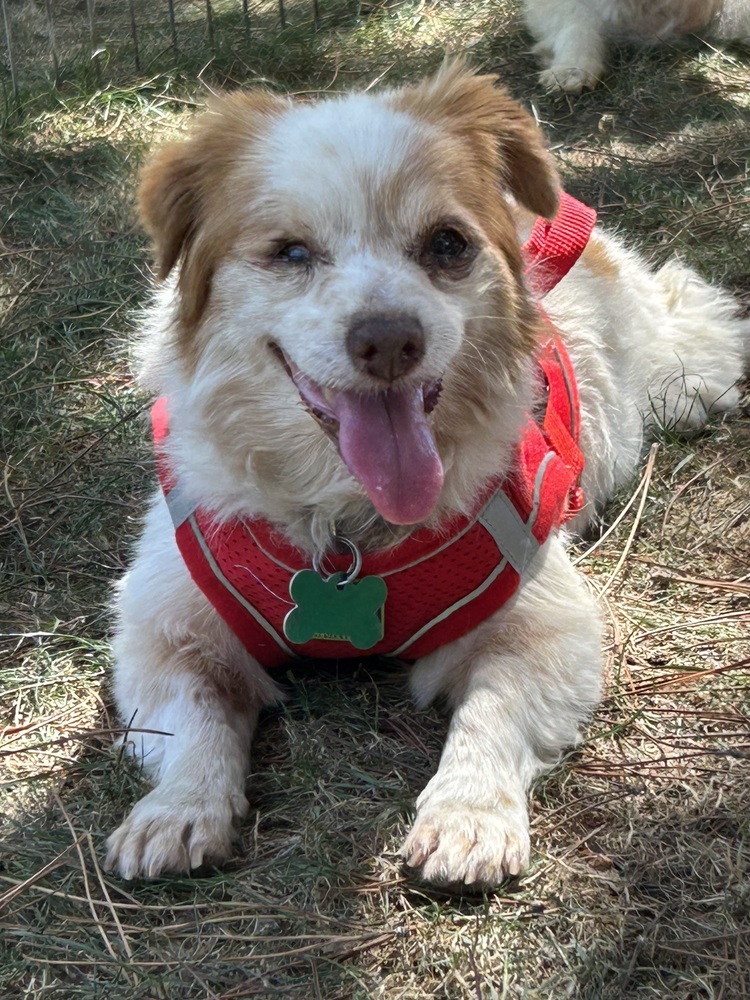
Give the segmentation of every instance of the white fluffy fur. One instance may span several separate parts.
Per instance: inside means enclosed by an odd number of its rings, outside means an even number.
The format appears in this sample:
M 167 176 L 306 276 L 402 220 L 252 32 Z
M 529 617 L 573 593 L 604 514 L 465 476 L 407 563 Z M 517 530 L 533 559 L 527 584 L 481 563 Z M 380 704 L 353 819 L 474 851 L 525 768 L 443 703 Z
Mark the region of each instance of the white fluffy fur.
M 485 478 L 506 468 L 532 393 L 530 366 L 518 347 L 512 363 L 476 355 L 476 372 L 494 364 L 492 411 L 477 415 L 460 408 L 461 386 L 451 396 L 451 374 L 477 329 L 512 330 L 520 302 L 503 254 L 484 246 L 467 278 L 439 286 L 403 255 L 404 236 L 443 216 L 465 218 L 478 233 L 482 222 L 462 203 L 460 175 L 446 183 L 444 171 L 417 170 L 399 196 L 379 203 L 379 186 L 431 144 L 442 141 L 450 126 L 394 105 L 393 92 L 350 97 L 316 106 L 286 106 L 266 122 L 237 166 L 236 183 L 252 165 L 252 195 L 284 230 L 302 223 L 332 253 L 325 288 L 290 286 L 289 279 L 255 268 L 244 249 L 245 229 L 222 253 L 196 333 L 202 348 L 196 364 L 188 364 L 177 342 L 179 293 L 171 282 L 154 301 L 144 338 L 142 372 L 146 386 L 169 396 L 172 413 L 169 457 L 193 498 L 224 516 L 266 514 L 310 554 L 326 546 L 335 522 L 347 519 L 365 546 L 370 529 L 381 546 L 390 531 L 377 518 L 327 436 L 302 406 L 291 381 L 267 345 L 271 338 L 322 384 L 356 385 L 359 378 L 341 345 L 346 316 L 371 301 L 417 311 L 430 335 L 423 365 L 430 374 L 443 374 L 445 389 L 436 411 L 457 425 L 445 444 L 446 486 L 439 510 L 467 509 Z M 491 884 L 524 868 L 530 856 L 526 796 L 531 781 L 571 743 L 600 696 L 600 623 L 594 600 L 566 557 L 563 536 L 554 536 L 513 600 L 476 631 L 416 663 L 409 677 L 419 705 L 445 694 L 454 712 L 440 767 L 418 799 L 416 818 L 402 853 L 432 881 Z M 137 730 L 127 741 L 156 784 L 109 839 L 107 864 L 127 878 L 184 869 L 229 856 L 234 823 L 247 811 L 245 788 L 250 743 L 260 708 L 277 698 L 276 685 L 236 640 L 195 587 L 179 555 L 164 500 L 156 495 L 132 569 L 119 586 L 115 692 L 121 718 Z M 620 243 L 597 230 L 583 258 L 544 303 L 573 355 L 580 381 L 587 509 L 578 526 L 638 467 L 645 420 L 689 428 L 703 426 L 707 413 L 733 406 L 748 330 L 732 318 L 732 299 L 677 264 L 654 273 Z M 426 87 L 460 90 L 468 75 L 452 67 Z M 488 296 L 497 283 L 507 287 L 505 316 L 489 315 Z M 516 208 L 519 241 L 527 234 L 533 213 Z M 372 203 L 385 220 L 383 232 L 373 232 Z
M 607 42 L 627 41 L 647 45 L 670 40 L 689 34 L 706 35 L 721 39 L 747 40 L 750 36 L 750 6 L 746 0 L 524 0 L 525 18 L 528 28 L 537 41 L 534 51 L 546 67 L 540 75 L 540 82 L 546 89 L 576 92 L 595 85 L 605 70 Z

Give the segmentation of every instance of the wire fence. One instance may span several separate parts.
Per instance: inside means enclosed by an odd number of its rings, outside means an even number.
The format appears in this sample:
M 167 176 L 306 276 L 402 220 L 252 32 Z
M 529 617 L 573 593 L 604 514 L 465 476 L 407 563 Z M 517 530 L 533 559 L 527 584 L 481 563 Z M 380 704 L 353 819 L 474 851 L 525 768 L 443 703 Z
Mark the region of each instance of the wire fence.
M 334 17 L 359 18 L 359 0 L 1 0 L 4 50 L 0 50 L 0 78 L 6 91 L 18 96 L 21 90 L 42 82 L 59 89 L 68 76 L 86 66 L 98 86 L 129 71 L 133 75 L 160 69 L 182 57 L 210 59 L 231 48 L 248 52 L 254 41 L 282 31 L 291 25 L 313 31 Z

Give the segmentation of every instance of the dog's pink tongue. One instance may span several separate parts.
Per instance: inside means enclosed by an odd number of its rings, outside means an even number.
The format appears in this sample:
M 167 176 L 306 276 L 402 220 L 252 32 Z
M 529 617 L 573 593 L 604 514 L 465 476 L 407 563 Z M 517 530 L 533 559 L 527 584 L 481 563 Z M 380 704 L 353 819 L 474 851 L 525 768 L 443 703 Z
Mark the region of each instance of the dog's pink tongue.
M 393 524 L 414 524 L 426 519 L 436 506 L 443 483 L 443 468 L 426 418 L 421 386 L 404 391 L 390 391 L 374 395 L 360 395 L 350 392 L 342 392 L 336 395 L 333 405 L 339 424 L 339 446 L 342 457 L 350 471 L 365 489 L 369 498 L 383 518 Z

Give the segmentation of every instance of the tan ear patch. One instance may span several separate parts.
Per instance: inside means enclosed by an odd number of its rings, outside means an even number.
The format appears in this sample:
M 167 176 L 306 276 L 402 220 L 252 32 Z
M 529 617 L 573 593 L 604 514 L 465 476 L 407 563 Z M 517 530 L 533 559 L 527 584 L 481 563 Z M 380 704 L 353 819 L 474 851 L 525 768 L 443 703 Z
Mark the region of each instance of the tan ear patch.
M 608 251 L 604 241 L 595 232 L 590 238 L 582 254 L 582 259 L 595 277 L 610 281 L 614 281 L 619 276 L 619 266 Z
M 186 140 L 169 143 L 154 153 L 142 169 L 139 196 L 139 212 L 144 227 L 154 240 L 158 279 L 165 280 L 176 265 L 181 262 L 179 283 L 181 320 L 190 328 L 199 320 L 208 298 L 213 272 L 231 237 L 237 218 L 230 175 L 243 151 L 249 151 L 253 143 L 268 129 L 268 124 L 288 107 L 288 102 L 269 92 L 234 93 L 214 100 Z
M 492 75 L 477 75 L 466 68 L 462 60 L 453 60 L 444 64 L 436 74 L 414 87 L 393 94 L 393 105 L 405 112 L 432 123 L 443 126 L 470 148 L 480 166 L 491 169 L 499 182 L 522 204 L 537 214 L 550 218 L 554 216 L 558 208 L 559 179 L 553 160 L 547 149 L 541 132 L 534 120 L 506 91 L 496 85 L 497 77 Z

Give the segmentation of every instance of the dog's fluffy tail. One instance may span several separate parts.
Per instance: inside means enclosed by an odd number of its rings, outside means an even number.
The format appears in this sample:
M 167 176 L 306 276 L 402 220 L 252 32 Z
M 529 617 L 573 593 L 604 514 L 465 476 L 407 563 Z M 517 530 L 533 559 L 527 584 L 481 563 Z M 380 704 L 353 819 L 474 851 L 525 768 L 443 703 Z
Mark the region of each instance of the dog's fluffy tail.
M 737 302 L 729 293 L 706 282 L 692 271 L 676 263 L 669 263 L 658 271 L 656 277 L 663 289 L 673 332 L 675 356 L 673 366 L 660 367 L 651 383 L 650 392 L 653 421 L 660 426 L 684 432 L 696 431 L 702 428 L 710 417 L 735 407 L 741 398 L 737 382 L 750 367 L 750 319 L 739 316 Z

